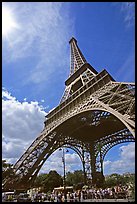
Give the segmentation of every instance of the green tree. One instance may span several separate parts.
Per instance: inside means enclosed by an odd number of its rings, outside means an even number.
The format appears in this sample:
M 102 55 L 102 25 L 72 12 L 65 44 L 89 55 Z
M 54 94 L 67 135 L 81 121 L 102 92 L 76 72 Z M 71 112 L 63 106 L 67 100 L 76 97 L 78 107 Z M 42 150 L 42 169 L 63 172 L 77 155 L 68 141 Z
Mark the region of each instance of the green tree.
M 13 167 L 13 164 L 7 163 L 6 160 L 2 160 L 2 185 L 5 190 L 14 189 L 14 188 L 16 181 L 19 181 L 20 179 L 19 175 L 16 174 Z
M 34 187 L 43 187 L 45 179 L 47 178 L 48 174 L 39 174 L 36 178 L 34 182 Z
M 120 175 L 116 173 L 109 175 L 105 180 L 105 186 L 108 187 L 113 187 L 117 185 L 121 184 L 121 175 Z
M 70 186 L 72 185 L 76 187 L 78 185 L 82 186 L 80 184 L 84 185 L 84 175 L 82 170 L 77 170 L 73 172 L 74 173 L 68 172 L 66 175 L 66 184 Z
M 63 184 L 63 180 L 61 176 L 55 171 L 53 171 L 55 170 L 51 171 L 47 174 L 41 174 L 38 176 L 37 177 L 34 184 L 35 186 L 40 187 L 40 186 L 43 187 L 45 192 L 51 191 L 56 187 L 62 186 Z
M 105 186 L 108 187 L 112 187 L 120 184 L 123 185 L 128 185 L 129 183 L 133 184 L 135 183 L 134 180 L 134 175 L 130 174 L 124 174 L 122 175 L 114 173 L 115 174 L 112 174 L 106 177 L 105 182 Z
M 6 160 L 2 160 L 2 182 L 6 180 L 8 178 L 12 178 L 16 175 L 15 174 L 13 170 L 13 164 L 7 163 Z

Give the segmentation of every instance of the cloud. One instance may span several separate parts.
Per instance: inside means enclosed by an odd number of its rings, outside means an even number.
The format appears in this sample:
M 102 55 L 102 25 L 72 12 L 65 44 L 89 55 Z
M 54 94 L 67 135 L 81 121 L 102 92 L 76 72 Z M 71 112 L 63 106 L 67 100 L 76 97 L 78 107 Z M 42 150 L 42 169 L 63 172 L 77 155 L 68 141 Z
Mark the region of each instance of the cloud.
M 128 56 L 125 61 L 121 67 L 118 71 L 115 78 L 119 79 L 117 80 L 121 79 L 121 75 L 122 77 L 122 81 L 128 82 L 128 81 L 132 82 L 130 81 L 134 82 L 135 80 L 135 54 L 134 47 L 132 47 L 132 49 L 130 51 Z
M 60 174 L 62 174 L 62 168 L 63 170 L 62 161 L 62 155 L 61 151 L 57 150 L 45 161 L 45 162 L 41 169 L 40 170 L 39 174 L 40 173 L 49 173 L 50 170 L 55 170 Z
M 61 175 L 65 174 L 64 173 L 63 168 L 62 157 L 62 153 L 59 149 L 55 151 L 45 162 L 39 173 L 49 173 L 50 170 L 55 170 Z M 68 172 L 72 172 L 79 169 L 82 169 L 82 164 L 80 159 L 78 155 L 75 152 L 71 153 L 73 152 L 65 154 L 66 173 Z
M 66 165 L 67 172 L 70 171 L 70 172 L 78 169 L 82 169 L 83 171 L 82 164 L 82 163 L 79 156 L 75 153 L 75 152 L 71 154 L 67 154 L 66 157 L 66 161 L 67 167 Z
M 39 83 L 48 78 L 59 67 L 58 72 L 61 73 L 65 71 L 65 66 L 68 62 L 68 47 L 66 47 L 70 38 L 73 28 L 73 22 L 74 21 L 70 20 L 68 9 L 69 9 L 69 2 L 64 10 L 64 2 L 5 2 L 3 3 L 14 11 L 14 16 L 18 24 L 20 29 L 16 30 L 9 35 L 7 39 L 3 39 L 3 59 L 6 63 L 7 60 L 16 61 L 20 59 L 33 57 L 34 61 L 36 61 L 33 67 L 31 67 L 27 74 L 24 84 L 32 82 L 35 83 Z
M 2 121 L 2 155 L 3 159 L 6 159 L 6 161 L 14 164 L 22 155 L 42 130 L 44 126 L 44 122 L 46 114 L 48 114 L 44 111 L 44 107 L 42 107 L 39 103 L 35 101 L 27 102 L 25 97 L 25 101 L 21 102 L 17 100 L 14 96 L 5 89 L 3 89 L 2 92 L 2 116 L 3 114 Z M 50 156 L 43 166 L 40 171 L 40 173 L 44 173 L 44 172 L 48 173 L 51 170 L 55 170 L 62 175 L 63 175 L 62 152 L 58 150 L 57 150 Z M 65 155 L 66 167 L 66 172 L 71 171 L 77 170 L 78 169 L 82 169 L 82 164 L 79 157 L 75 152 L 71 153 L 70 152 Z
M 132 163 L 135 164 L 135 143 L 130 143 L 130 144 L 126 146 L 121 146 L 120 148 L 121 152 L 121 156 L 125 162 L 126 161 L 127 161 L 126 164 L 129 160 L 131 164 Z
M 25 97 L 25 101 L 21 102 L 17 100 L 14 96 L 5 89 L 3 89 L 2 92 L 2 116 L 3 114 L 2 121 L 2 156 L 4 160 L 5 158 L 7 162 L 14 163 L 18 160 L 42 130 L 44 126 L 44 122 L 46 114 L 48 114 L 44 111 L 44 107 L 42 107 L 38 102 L 30 101 L 32 102 L 27 102 Z M 63 175 L 62 152 L 58 150 L 57 150 L 50 156 L 43 166 L 40 171 L 40 173 L 42 173 L 46 172 L 47 173 L 51 170 L 55 170 L 62 175 Z M 79 157 L 76 153 L 72 152 L 74 153 L 68 153 L 65 155 L 66 167 L 66 172 L 71 171 L 77 170 L 78 168 L 81 169 L 82 165 Z
M 117 7 L 118 12 L 119 10 L 122 15 L 123 19 L 123 21 L 124 21 L 127 28 L 128 28 L 133 25 L 135 24 L 135 2 L 112 2 L 111 4 L 113 7 L 114 5 L 116 9 Z
M 7 91 L 7 90 L 3 89 L 2 94 L 2 154 L 3 158 L 8 159 L 8 161 L 15 162 L 23 153 L 43 129 L 44 125 L 45 115 L 47 114 L 39 103 L 35 101 L 28 102 L 26 101 L 20 102 Z
M 104 163 L 104 168 L 105 174 L 119 173 L 120 174 L 129 172 L 133 172 L 134 174 L 135 170 L 135 143 L 129 143 L 129 144 L 124 146 L 124 145 L 119 148 L 120 154 L 120 158 L 116 161 L 105 160 Z
M 121 10 L 124 14 L 125 15 L 124 20 L 127 26 L 130 26 L 134 24 L 135 18 L 135 2 L 122 2 Z
M 109 175 L 113 173 L 117 173 L 122 174 L 128 172 L 135 172 L 135 144 L 133 143 L 129 143 L 128 145 L 124 145 L 119 148 L 120 155 L 116 161 L 104 160 L 103 164 L 104 166 L 104 173 L 105 175 Z M 56 150 L 48 159 L 44 164 L 39 173 L 47 173 L 51 170 L 56 170 L 59 174 L 63 175 L 62 152 L 58 150 Z M 74 152 L 72 153 L 68 153 L 65 155 L 66 171 L 67 172 L 74 172 L 75 170 L 79 170 L 83 169 L 81 161 L 78 155 Z

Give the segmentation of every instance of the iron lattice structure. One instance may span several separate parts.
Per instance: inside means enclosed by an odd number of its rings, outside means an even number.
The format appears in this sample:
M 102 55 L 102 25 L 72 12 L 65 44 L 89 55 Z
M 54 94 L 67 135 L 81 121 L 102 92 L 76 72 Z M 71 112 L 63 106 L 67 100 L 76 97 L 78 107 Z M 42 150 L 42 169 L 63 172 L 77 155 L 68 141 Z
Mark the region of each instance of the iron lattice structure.
M 43 130 L 17 162 L 14 166 L 14 171 L 19 177 L 13 179 L 6 180 L 4 187 L 12 185 L 16 188 L 29 188 L 34 181 L 39 171 L 44 163 L 54 151 L 63 146 L 73 149 L 79 156 L 82 162 L 85 179 L 92 176 L 92 183 L 97 183 L 99 178 L 103 178 L 103 160 L 108 151 L 114 146 L 121 143 L 135 141 L 135 83 L 116 82 L 108 72 L 104 69 L 99 73 L 87 62 L 79 48 L 76 39 L 72 38 L 69 43 L 71 48 L 70 73 L 69 77 L 65 82 L 66 87 L 59 105 L 46 116 L 45 122 L 45 126 Z

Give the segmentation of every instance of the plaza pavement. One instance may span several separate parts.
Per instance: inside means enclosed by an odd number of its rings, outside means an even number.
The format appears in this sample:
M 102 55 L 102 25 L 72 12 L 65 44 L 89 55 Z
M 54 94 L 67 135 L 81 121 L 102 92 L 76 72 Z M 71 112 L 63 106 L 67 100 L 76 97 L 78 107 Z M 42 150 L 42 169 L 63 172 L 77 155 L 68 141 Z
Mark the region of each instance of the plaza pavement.
M 83 202 L 136 202 L 134 200 L 124 199 L 85 199 L 87 200 L 83 200 Z

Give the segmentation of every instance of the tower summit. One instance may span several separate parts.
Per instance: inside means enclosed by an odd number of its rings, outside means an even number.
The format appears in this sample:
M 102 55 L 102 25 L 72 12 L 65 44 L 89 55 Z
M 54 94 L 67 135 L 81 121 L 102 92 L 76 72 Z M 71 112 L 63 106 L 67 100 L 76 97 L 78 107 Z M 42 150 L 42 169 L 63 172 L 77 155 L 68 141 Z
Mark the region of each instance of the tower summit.
M 73 37 L 72 37 L 69 42 L 70 44 L 70 51 L 71 55 L 70 58 L 71 56 L 70 64 L 71 68 L 70 66 L 70 75 L 74 74 L 80 67 L 86 63 L 86 60 L 79 48 L 77 44 L 77 40 Z
M 73 74 L 85 64 L 87 63 L 87 62 L 84 56 L 79 48 L 77 44 L 77 40 L 73 37 L 72 37 L 69 42 L 70 46 L 70 77 Z M 95 70 L 93 70 L 93 73 L 95 74 L 98 72 Z
M 88 63 L 87 62 L 85 58 L 77 44 L 77 40 L 73 37 L 72 37 L 69 42 L 70 46 L 70 73 L 69 77 L 65 82 L 66 87 L 63 95 L 60 102 L 61 103 L 71 96 L 73 93 L 83 86 L 95 76 L 99 73 Z

